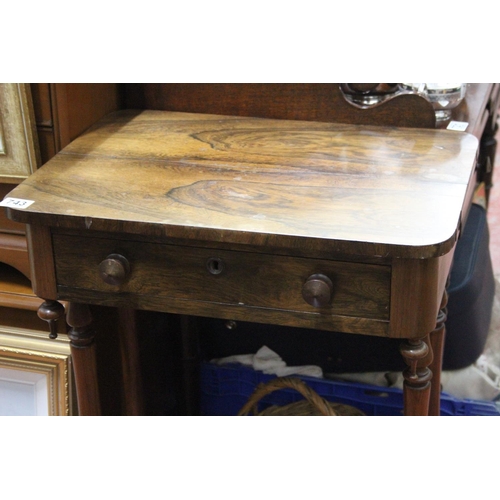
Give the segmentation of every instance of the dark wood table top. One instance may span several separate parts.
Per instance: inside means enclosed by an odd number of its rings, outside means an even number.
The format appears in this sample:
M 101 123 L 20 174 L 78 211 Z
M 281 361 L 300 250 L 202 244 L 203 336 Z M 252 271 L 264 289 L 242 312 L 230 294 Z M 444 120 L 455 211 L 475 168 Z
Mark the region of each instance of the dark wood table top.
M 20 222 L 78 229 L 87 229 L 228 244 L 377 256 L 427 258 L 445 254 L 454 247 L 463 214 L 470 200 L 478 141 L 472 134 L 440 130 L 406 129 L 156 111 L 126 110 L 109 115 L 68 146 L 11 193 L 11 197 L 35 201 L 25 210 L 7 209 L 9 217 Z

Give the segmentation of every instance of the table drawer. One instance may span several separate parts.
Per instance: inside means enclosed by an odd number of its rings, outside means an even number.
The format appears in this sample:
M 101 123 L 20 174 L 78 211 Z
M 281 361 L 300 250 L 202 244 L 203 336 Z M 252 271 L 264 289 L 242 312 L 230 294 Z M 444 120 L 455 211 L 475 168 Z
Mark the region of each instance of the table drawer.
M 257 253 L 99 238 L 89 238 L 62 234 L 53 236 L 57 283 L 59 290 L 88 290 L 118 297 L 125 295 L 132 305 L 134 296 L 141 298 L 141 305 L 147 307 L 148 296 L 156 308 L 161 301 L 164 310 L 169 310 L 168 303 L 182 301 L 209 302 L 213 304 L 348 316 L 385 320 L 389 319 L 390 285 L 391 266 L 303 258 Z

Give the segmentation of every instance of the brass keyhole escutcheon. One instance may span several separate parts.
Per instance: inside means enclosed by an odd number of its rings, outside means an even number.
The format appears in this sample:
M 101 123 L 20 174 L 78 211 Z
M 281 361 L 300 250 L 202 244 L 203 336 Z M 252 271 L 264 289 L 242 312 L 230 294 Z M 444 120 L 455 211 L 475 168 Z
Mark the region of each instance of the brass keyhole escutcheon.
M 302 296 L 307 303 L 317 308 L 328 306 L 331 302 L 333 295 L 333 283 L 330 278 L 322 274 L 313 274 L 307 279 L 302 288 Z
M 214 275 L 218 275 L 222 273 L 225 267 L 224 261 L 222 259 L 214 257 L 210 257 L 207 261 L 206 265 L 207 269 L 210 273 Z

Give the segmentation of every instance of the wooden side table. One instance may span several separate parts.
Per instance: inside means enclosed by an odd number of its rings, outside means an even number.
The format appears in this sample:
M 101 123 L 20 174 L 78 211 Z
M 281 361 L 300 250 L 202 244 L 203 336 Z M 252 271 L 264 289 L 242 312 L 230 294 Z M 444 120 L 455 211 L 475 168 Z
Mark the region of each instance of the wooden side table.
M 405 415 L 439 414 L 439 388 L 446 285 L 456 242 L 466 218 L 476 180 L 477 137 L 461 132 L 391 128 L 155 111 L 121 111 L 107 116 L 9 194 L 15 200 L 6 202 L 8 218 L 27 224 L 35 294 L 47 301 L 40 315 L 51 321 L 57 316 L 56 300 L 71 301 L 68 315 L 80 414 L 99 414 L 92 327 L 85 303 L 305 327 L 403 339 L 401 352 L 409 367 L 405 372 Z

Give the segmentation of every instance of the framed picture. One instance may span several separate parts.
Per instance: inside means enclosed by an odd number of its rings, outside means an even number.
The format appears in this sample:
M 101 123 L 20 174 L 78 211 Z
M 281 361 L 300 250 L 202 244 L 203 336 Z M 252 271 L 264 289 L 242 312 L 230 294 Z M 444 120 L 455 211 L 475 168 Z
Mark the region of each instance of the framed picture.
M 15 83 L 0 83 L 0 182 L 13 183 L 19 183 L 31 174 L 40 165 L 40 158 L 31 92 L 29 84 Z
M 65 335 L 59 335 L 58 339 L 48 340 L 48 333 L 18 328 L 0 326 L 0 416 L 70 416 L 76 414 L 76 400 L 72 372 L 69 342 Z

